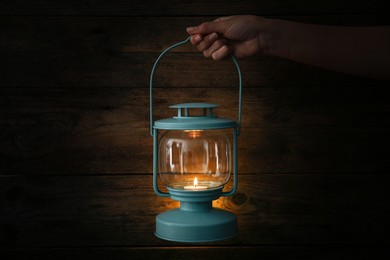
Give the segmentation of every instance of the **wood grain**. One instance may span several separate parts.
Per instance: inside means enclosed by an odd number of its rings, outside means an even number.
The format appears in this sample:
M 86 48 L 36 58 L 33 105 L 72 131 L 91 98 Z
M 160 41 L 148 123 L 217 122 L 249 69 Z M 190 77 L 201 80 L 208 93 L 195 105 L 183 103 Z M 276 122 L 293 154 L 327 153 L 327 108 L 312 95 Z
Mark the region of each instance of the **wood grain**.
M 89 53 L 67 52 L 2 52 L 0 56 L 0 62 L 4 75 L 0 84 L 1 88 L 25 88 L 38 87 L 59 88 L 105 87 L 148 88 L 151 70 L 157 56 L 155 53 Z M 240 62 L 241 69 L 243 74 L 243 87 L 273 86 L 325 86 L 329 87 L 350 86 L 387 86 L 387 82 L 356 77 L 317 68 L 277 58 L 259 56 Z M 228 60 L 217 62 L 205 59 L 198 53 L 172 53 L 163 59 L 157 69 L 154 80 L 154 87 L 210 87 L 214 88 L 227 87 L 237 88 L 238 84 L 237 72 L 232 62 Z
M 2 31 L 0 45 L 1 51 L 21 51 L 40 52 L 63 51 L 91 52 L 95 53 L 108 52 L 161 52 L 169 46 L 187 37 L 186 27 L 197 25 L 204 21 L 210 21 L 218 17 L 195 16 L 167 17 L 132 17 L 122 16 L 118 17 L 72 16 L 52 16 L 48 17 L 32 16 L 0 16 L 0 30 Z M 275 18 L 310 23 L 351 26 L 366 25 L 382 25 L 389 24 L 390 18 L 384 14 L 368 14 L 354 15 L 327 15 L 271 16 Z M 197 52 L 196 48 L 189 44 L 170 50 L 174 52 Z
M 163 18 L 99 17 L 2 17 L 0 23 L 3 39 L 0 43 L 0 65 L 3 69 L 1 87 L 39 87 L 43 86 L 62 87 L 147 87 L 152 66 L 157 56 L 156 52 L 160 52 L 171 44 L 187 37 L 184 28 L 198 22 L 199 17 Z M 278 86 L 283 85 L 304 86 L 375 85 L 386 85 L 382 82 L 358 78 L 319 69 L 272 57 L 259 56 L 245 61 L 240 61 L 244 78 L 244 86 Z M 231 61 L 219 62 L 208 61 L 198 53 L 178 53 L 169 55 L 163 59 L 156 74 L 155 82 L 157 86 L 191 87 L 227 87 L 236 85 L 235 69 Z M 349 20 L 345 17 L 341 19 L 337 16 L 321 16 L 323 21 L 342 23 L 352 20 L 362 22 L 361 16 L 357 16 Z M 180 52 L 196 52 L 196 48 L 189 45 L 176 50 Z M 316 21 L 315 15 L 310 17 L 294 17 L 305 21 Z M 372 15 L 365 19 L 375 24 L 381 24 Z M 141 32 L 138 28 L 144 28 Z
M 1 146 L 0 169 L 1 174 L 14 174 L 29 175 L 42 174 L 147 173 L 151 172 L 152 141 L 149 135 L 148 89 L 137 88 L 82 88 L 76 89 L 12 88 L 2 89 L 0 118 L 0 142 Z M 357 172 L 384 171 L 388 170 L 387 157 L 389 143 L 385 137 L 389 134 L 390 126 L 386 116 L 390 111 L 385 88 L 357 87 L 352 90 L 348 87 L 344 88 L 309 87 L 295 88 L 254 88 L 244 89 L 243 129 L 239 140 L 240 172 L 250 173 L 279 172 L 287 173 L 298 172 Z M 175 112 L 167 107 L 175 103 L 188 101 L 187 95 L 191 92 L 191 101 L 222 102 L 218 115 L 237 118 L 237 99 L 237 89 L 164 89 L 160 88 L 155 91 L 156 102 L 155 111 L 156 118 L 173 116 Z M 221 91 L 226 96 L 221 100 Z
M 290 127 L 355 126 L 385 126 L 389 123 L 386 116 L 390 109 L 387 96 L 388 89 L 369 86 L 357 86 L 353 88 L 349 87 L 273 87 L 243 88 L 243 128 L 277 127 Z M 130 124 L 133 128 L 149 128 L 149 89 L 139 88 L 40 88 L 2 88 L 0 93 L 1 111 L 1 123 L 5 130 L 14 126 L 27 126 L 47 114 L 58 114 L 57 118 L 51 117 L 52 121 L 63 118 L 64 124 L 73 125 L 84 129 L 102 126 Z M 215 110 L 216 114 L 222 117 L 237 118 L 238 102 L 238 87 L 233 88 L 157 88 L 153 90 L 153 102 L 155 120 L 177 115 L 176 109 L 169 108 L 170 105 L 185 102 L 208 102 L 220 104 Z M 11 119 L 17 120 L 11 123 Z
M 240 62 L 244 81 L 243 104 L 243 127 L 239 142 L 239 187 L 236 196 L 216 200 L 213 204 L 238 214 L 239 235 L 234 239 L 215 243 L 187 244 L 162 241 L 154 236 L 154 221 L 157 214 L 178 206 L 178 202 L 155 196 L 151 183 L 152 142 L 149 132 L 149 79 L 151 67 L 160 52 L 172 44 L 187 37 L 185 28 L 221 16 L 236 14 L 253 14 L 302 22 L 349 26 L 362 25 L 388 25 L 390 16 L 384 0 L 363 1 L 309 0 L 222 1 L 188 0 L 149 1 L 100 1 L 15 0 L 0 2 L 0 258 L 75 259 L 268 259 L 384 259 L 389 255 L 389 165 L 388 161 L 390 134 L 388 82 L 360 78 L 304 65 L 278 58 L 259 55 Z M 202 57 L 195 47 L 187 45 L 176 49 L 162 60 L 155 77 L 154 102 L 156 119 L 174 115 L 166 107 L 175 103 L 193 101 L 219 103 L 218 115 L 237 118 L 237 75 L 231 61 L 213 62 Z
M 154 235 L 154 219 L 156 215 L 170 208 L 177 207 L 178 203 L 168 198 L 160 198 L 153 194 L 150 176 L 135 175 L 137 176 L 95 176 L 19 177 L 13 176 L 1 177 L 0 210 L 0 222 L 2 226 L 0 236 L 2 248 L 64 247 L 76 246 L 81 247 L 126 245 L 149 246 L 173 246 L 178 244 L 157 239 Z M 316 245 L 320 244 L 345 245 L 371 243 L 387 243 L 389 211 L 389 203 L 383 203 L 383 198 L 390 196 L 388 187 L 389 175 L 383 174 L 334 174 L 330 175 L 318 174 L 305 175 L 266 174 L 240 175 L 238 192 L 235 196 L 218 200 L 213 205 L 232 211 L 238 215 L 239 236 L 227 242 L 211 243 L 215 245 Z
M 298 2 L 292 0 L 286 1 L 265 0 L 263 1 L 242 1 L 238 0 L 226 1 L 218 0 L 214 1 L 198 0 L 191 0 L 181 1 L 177 0 L 161 1 L 144 0 L 142 1 L 117 1 L 113 2 L 108 0 L 102 1 L 61 1 L 39 0 L 34 2 L 19 0 L 0 4 L 0 15 L 76 15 L 90 16 L 92 15 L 103 16 L 171 16 L 196 15 L 200 16 L 205 15 L 227 15 L 249 13 L 266 15 L 275 14 L 319 14 L 382 13 L 386 13 L 384 0 L 363 1 L 344 0 L 341 5 L 338 0 L 324 0 L 315 2 L 308 0 L 302 0 Z
M 356 172 L 385 172 L 389 171 L 388 158 L 388 141 L 382 138 L 389 134 L 389 128 L 380 129 L 376 128 L 324 128 L 280 129 L 243 129 L 239 142 L 239 172 L 255 174 L 260 173 L 328 173 L 341 172 L 354 174 Z M 2 141 L 3 147 L 1 157 L 1 174 L 24 175 L 58 175 L 97 174 L 150 173 L 152 168 L 152 141 L 149 135 L 148 129 L 133 129 L 126 131 L 121 128 L 102 128 L 96 130 L 75 135 L 65 133 L 54 135 L 51 128 L 42 128 L 48 132 L 35 130 L 32 134 L 20 129 L 15 135 L 9 134 L 11 139 Z
M 348 257 L 355 259 L 379 259 L 389 257 L 389 251 L 387 247 L 382 245 L 316 245 L 312 246 L 308 245 L 278 245 L 274 246 L 270 245 L 258 246 L 187 246 L 181 245 L 179 246 L 161 247 L 157 246 L 153 247 L 130 247 L 126 246 L 112 247 L 94 247 L 76 248 L 72 247 L 58 248 L 39 248 L 31 249 L 27 248 L 15 250 L 11 249 L 0 251 L 4 257 L 26 258 L 75 259 L 138 259 L 142 258 L 147 259 L 228 259 L 255 259 L 259 258 L 266 259 L 275 259 L 288 257 L 288 259 L 337 259 L 344 259 Z

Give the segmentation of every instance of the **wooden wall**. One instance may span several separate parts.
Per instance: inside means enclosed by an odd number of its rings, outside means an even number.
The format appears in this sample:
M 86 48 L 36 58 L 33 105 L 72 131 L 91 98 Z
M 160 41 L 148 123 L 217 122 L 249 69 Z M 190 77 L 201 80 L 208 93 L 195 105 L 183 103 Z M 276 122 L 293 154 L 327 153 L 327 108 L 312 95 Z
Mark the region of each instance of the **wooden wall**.
M 315 23 L 345 25 L 389 25 L 389 9 L 384 8 L 385 1 L 327 0 L 316 1 L 298 0 L 206 1 L 202 0 L 138 1 L 83 1 L 15 0 L 0 2 L 0 259 L 13 259 L 17 256 L 45 259 L 135 259 L 139 258 L 208 259 L 268 258 L 301 259 L 377 259 L 380 254 L 389 254 L 390 138 L 388 82 L 366 79 L 320 69 L 273 57 L 258 56 L 240 62 L 244 79 L 243 104 L 243 127 L 239 142 L 239 187 L 237 195 L 216 201 L 215 205 L 233 211 L 238 215 L 239 235 L 232 240 L 205 244 L 186 244 L 161 241 L 154 236 L 154 218 L 158 213 L 177 206 L 177 202 L 156 196 L 152 189 L 152 140 L 148 133 L 149 119 L 148 81 L 152 64 L 162 50 L 170 45 L 187 37 L 185 28 L 223 15 L 252 14 Z M 235 118 L 237 111 L 237 77 L 230 61 L 215 62 L 205 59 L 190 45 L 178 49 L 164 59 L 156 74 L 155 105 L 157 118 L 173 115 L 166 106 L 185 101 L 209 101 L 221 104 L 220 113 Z

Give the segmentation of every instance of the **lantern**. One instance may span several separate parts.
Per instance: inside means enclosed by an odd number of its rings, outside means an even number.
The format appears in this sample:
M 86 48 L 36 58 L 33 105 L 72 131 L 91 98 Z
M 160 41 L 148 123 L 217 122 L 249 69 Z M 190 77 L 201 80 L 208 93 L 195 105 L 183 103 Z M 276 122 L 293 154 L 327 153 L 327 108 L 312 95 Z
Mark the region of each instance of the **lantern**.
M 153 137 L 153 186 L 156 194 L 163 197 L 169 197 L 180 202 L 180 208 L 172 209 L 160 214 L 156 218 L 156 228 L 155 235 L 162 239 L 181 242 L 209 242 L 232 238 L 237 234 L 237 218 L 233 213 L 219 208 L 212 208 L 212 201 L 217 199 L 221 196 L 231 196 L 235 194 L 238 184 L 237 167 L 237 142 L 241 121 L 241 93 L 242 83 L 240 68 L 234 56 L 231 57 L 237 69 L 239 78 L 239 98 L 238 121 L 215 116 L 213 111 L 218 105 L 207 103 L 189 103 L 172 105 L 171 108 L 177 109 L 177 116 L 155 121 L 153 119 L 153 76 L 158 63 L 165 53 L 174 48 L 189 41 L 190 37 L 185 40 L 171 46 L 161 53 L 154 64 L 150 78 L 150 132 Z M 229 179 L 233 172 L 233 186 L 230 191 L 222 191 Z M 168 192 L 161 191 L 158 185 L 158 175 L 166 187 Z

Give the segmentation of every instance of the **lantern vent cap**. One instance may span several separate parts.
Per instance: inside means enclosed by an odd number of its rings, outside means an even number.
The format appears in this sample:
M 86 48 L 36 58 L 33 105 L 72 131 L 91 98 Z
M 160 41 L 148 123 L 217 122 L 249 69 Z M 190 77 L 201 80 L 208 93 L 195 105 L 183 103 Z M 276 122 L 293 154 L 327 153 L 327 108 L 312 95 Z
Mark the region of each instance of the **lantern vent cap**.
M 204 103 L 183 103 L 170 106 L 170 108 L 177 108 L 178 112 L 177 116 L 170 118 L 158 120 L 154 122 L 154 128 L 158 129 L 177 130 L 193 130 L 197 129 L 202 130 L 213 129 L 217 129 L 236 128 L 236 121 L 231 119 L 219 118 L 213 114 L 213 108 L 218 107 L 218 104 Z M 190 109 L 202 109 L 202 114 L 194 115 L 190 111 Z
M 218 104 L 206 103 L 180 103 L 182 104 L 177 104 L 169 106 L 171 108 L 214 108 L 219 106 Z
M 179 118 L 186 117 L 184 118 L 193 117 L 215 117 L 213 114 L 213 108 L 218 107 L 218 105 L 217 104 L 205 103 L 180 103 L 182 104 L 171 105 L 170 108 L 177 108 L 178 110 L 177 118 Z M 201 109 L 202 114 L 194 115 L 193 113 L 193 109 Z

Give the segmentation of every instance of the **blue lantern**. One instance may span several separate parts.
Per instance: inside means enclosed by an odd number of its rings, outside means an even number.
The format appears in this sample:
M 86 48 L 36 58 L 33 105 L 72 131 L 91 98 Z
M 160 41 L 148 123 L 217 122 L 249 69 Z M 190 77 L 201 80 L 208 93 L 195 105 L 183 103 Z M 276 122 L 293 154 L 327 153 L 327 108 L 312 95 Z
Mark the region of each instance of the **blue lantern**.
M 231 57 L 237 69 L 239 78 L 239 97 L 238 122 L 231 119 L 221 118 L 214 115 L 213 110 L 219 105 L 207 103 L 191 103 L 179 104 L 170 106 L 178 111 L 175 117 L 153 121 L 153 78 L 157 65 L 162 57 L 170 50 L 189 41 L 190 37 L 185 40 L 171 46 L 161 53 L 155 62 L 150 77 L 150 133 L 153 138 L 153 186 L 156 194 L 163 197 L 169 197 L 180 202 L 180 208 L 169 210 L 156 216 L 156 228 L 155 235 L 162 239 L 181 242 L 210 242 L 233 238 L 237 233 L 237 218 L 235 214 L 219 208 L 212 208 L 212 201 L 217 199 L 221 196 L 231 196 L 235 194 L 238 185 L 237 138 L 240 131 L 242 99 L 241 95 L 242 81 L 240 68 L 234 56 Z M 230 191 L 222 191 L 232 172 L 234 177 L 233 186 Z M 168 191 L 168 192 L 161 191 L 158 186 L 158 174 Z M 232 146 L 230 140 L 234 141 Z

